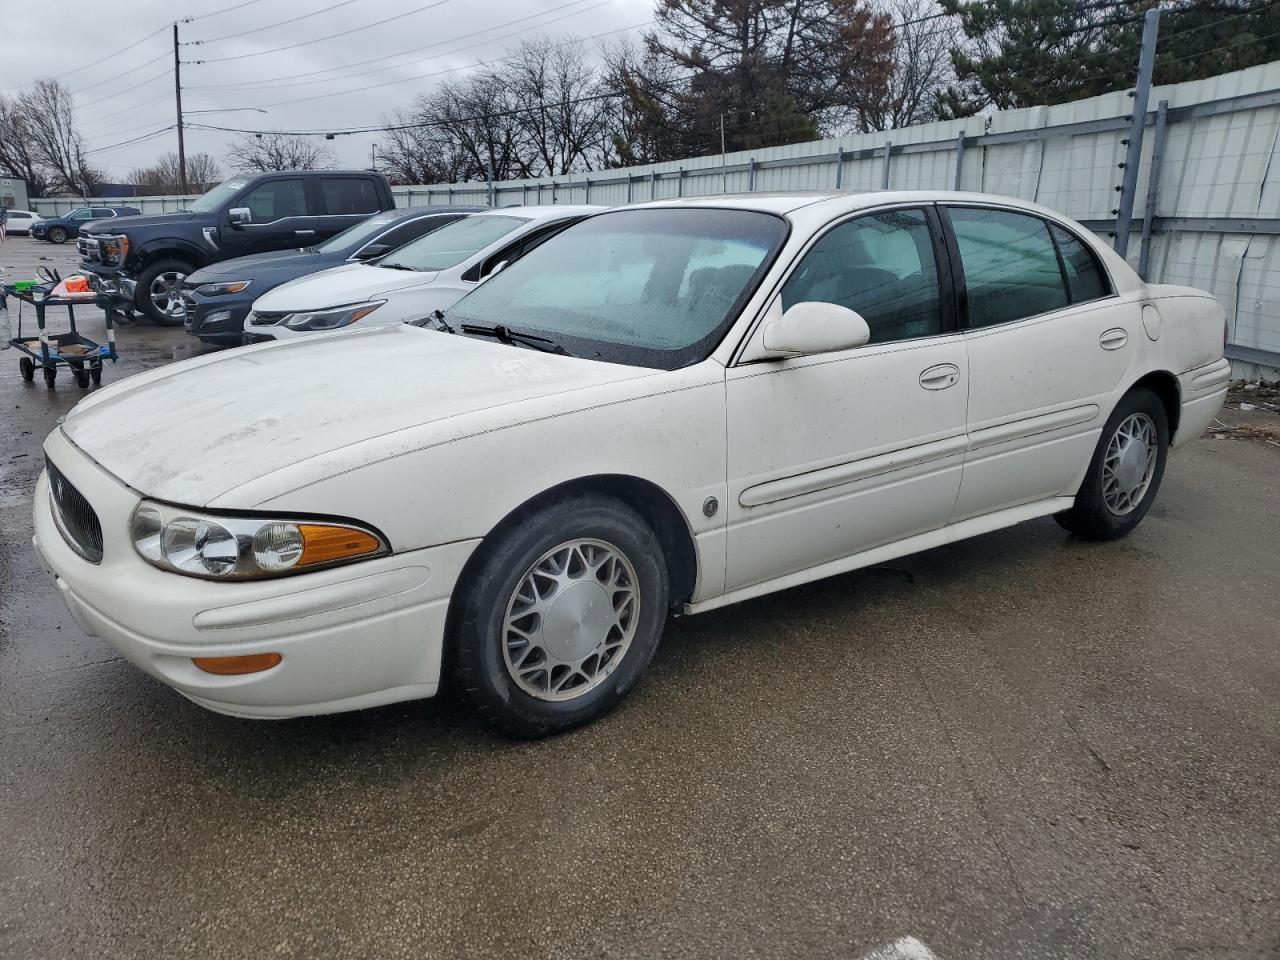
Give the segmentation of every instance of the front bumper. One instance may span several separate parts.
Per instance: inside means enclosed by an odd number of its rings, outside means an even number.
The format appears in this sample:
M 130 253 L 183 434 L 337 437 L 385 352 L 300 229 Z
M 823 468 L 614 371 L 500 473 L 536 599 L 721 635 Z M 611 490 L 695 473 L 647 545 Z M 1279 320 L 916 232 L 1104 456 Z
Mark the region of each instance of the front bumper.
M 361 563 L 273 580 L 219 583 L 181 576 L 153 567 L 135 554 L 126 525 L 139 496 L 84 456 L 58 430 L 46 442 L 46 454 L 95 509 L 102 526 L 103 558 L 99 565 L 84 560 L 64 541 L 51 512 L 47 474 L 39 478 L 34 503 L 35 550 L 53 576 L 74 620 L 87 634 L 104 638 L 129 661 L 197 703 L 218 712 L 244 717 L 273 718 L 331 713 L 432 696 L 437 691 L 449 595 L 477 540 L 396 554 Z M 218 676 L 200 671 L 192 657 L 280 653 L 284 659 L 269 671 L 241 676 Z
M 78 270 L 89 277 L 91 287 L 97 292 L 107 294 L 118 304 L 132 308 L 135 304 L 136 280 L 125 273 L 118 267 L 89 262 L 82 259 Z
M 185 315 L 184 324 L 187 332 L 202 339 L 240 343 L 245 321 L 253 302 L 253 297 L 222 296 L 206 297 L 196 293 L 189 287 L 184 290 Z

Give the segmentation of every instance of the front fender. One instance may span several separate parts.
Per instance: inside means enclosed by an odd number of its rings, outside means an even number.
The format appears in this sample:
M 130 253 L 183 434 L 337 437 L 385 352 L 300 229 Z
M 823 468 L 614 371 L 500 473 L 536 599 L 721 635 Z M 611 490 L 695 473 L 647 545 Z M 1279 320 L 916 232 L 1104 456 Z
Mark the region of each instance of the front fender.
M 209 264 L 209 250 L 203 250 L 195 243 L 185 238 L 171 237 L 158 237 L 153 239 L 142 241 L 135 250 L 130 250 L 131 267 L 135 273 L 139 272 L 156 259 L 180 259 L 198 269 Z

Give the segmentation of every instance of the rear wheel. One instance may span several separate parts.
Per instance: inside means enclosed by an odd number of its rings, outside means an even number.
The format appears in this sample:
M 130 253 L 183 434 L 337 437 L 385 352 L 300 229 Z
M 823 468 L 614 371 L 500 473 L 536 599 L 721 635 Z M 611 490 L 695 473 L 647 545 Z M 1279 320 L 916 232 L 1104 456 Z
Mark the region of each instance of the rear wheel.
M 593 720 L 615 707 L 642 675 L 658 645 L 667 615 L 668 580 L 665 559 L 656 535 L 636 512 L 621 502 L 598 495 L 575 495 L 546 506 L 482 546 L 481 562 L 468 566 L 467 582 L 460 583 L 451 619 L 450 652 L 452 679 L 483 720 L 506 734 L 529 738 L 550 735 Z
M 48 388 L 52 388 L 55 386 L 57 370 L 55 366 L 50 365 L 43 368 L 43 376 Z
M 19 360 L 19 367 L 21 376 L 24 381 L 29 382 L 34 381 L 34 363 L 30 357 L 21 357 Z
M 52 227 L 47 234 L 47 239 L 51 242 L 57 244 L 65 243 L 68 238 L 68 234 L 65 228 L 59 227 Z
M 177 326 L 183 323 L 185 316 L 185 307 L 182 295 L 184 281 L 193 270 L 189 264 L 175 260 L 161 260 L 148 266 L 138 278 L 135 299 L 137 307 L 154 323 L 161 326 Z
M 1161 482 L 1167 457 L 1169 439 L 1168 420 L 1163 403 L 1152 391 L 1138 387 L 1122 398 L 1104 427 L 1093 457 L 1072 508 L 1054 516 L 1060 525 L 1084 539 L 1109 540 L 1124 536 L 1137 526 L 1149 509 Z

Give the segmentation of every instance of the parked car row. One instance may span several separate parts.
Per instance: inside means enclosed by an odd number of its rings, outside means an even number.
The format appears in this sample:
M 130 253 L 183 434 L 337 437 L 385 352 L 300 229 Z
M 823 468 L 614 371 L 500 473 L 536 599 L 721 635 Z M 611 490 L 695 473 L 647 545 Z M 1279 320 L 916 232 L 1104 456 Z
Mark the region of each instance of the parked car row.
M 747 194 L 659 201 L 618 208 L 517 208 L 464 215 L 367 265 L 357 261 L 279 285 L 254 303 L 250 329 L 312 330 L 315 335 L 198 357 L 130 378 L 84 399 L 49 438 L 35 508 L 35 544 L 80 626 L 203 707 L 245 717 L 284 717 L 349 710 L 433 695 L 447 682 L 498 728 L 521 737 L 555 733 L 599 716 L 620 702 L 648 667 L 670 613 L 694 614 L 1049 514 L 1081 538 L 1106 541 L 1130 533 L 1152 506 L 1170 450 L 1196 437 L 1222 406 L 1229 376 L 1222 306 L 1200 290 L 1145 283 L 1115 252 L 1077 223 L 1035 203 L 950 192 Z M 247 222 L 218 221 L 210 249 Z M 231 266 L 212 283 L 256 282 Z M 372 318 L 414 319 L 360 330 Z
M 139 215 L 142 211 L 132 207 L 123 206 L 119 207 L 85 207 L 74 210 L 63 216 L 39 219 L 32 222 L 30 228 L 30 235 L 33 239 L 44 240 L 56 244 L 61 244 L 78 237 L 82 229 L 98 221 Z
M 5 224 L 5 231 L 7 235 L 30 235 L 33 225 L 42 219 L 39 213 L 31 211 L 16 209 L 7 209 L 7 220 Z

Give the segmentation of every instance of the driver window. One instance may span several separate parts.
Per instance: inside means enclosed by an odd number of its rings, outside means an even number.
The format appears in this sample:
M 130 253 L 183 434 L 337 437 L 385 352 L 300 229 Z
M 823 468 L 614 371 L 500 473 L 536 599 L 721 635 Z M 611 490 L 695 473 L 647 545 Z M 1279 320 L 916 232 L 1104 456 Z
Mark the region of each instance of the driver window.
M 237 206 L 245 206 L 250 209 L 253 223 L 260 224 L 267 223 L 287 217 L 302 216 L 308 215 L 305 186 L 301 179 L 283 179 L 269 181 L 260 185 L 249 192 Z
M 784 310 L 799 301 L 831 302 L 855 310 L 866 320 L 871 333 L 870 343 L 890 342 L 940 334 L 943 329 L 939 282 L 930 229 L 923 210 L 908 209 L 865 215 L 829 230 L 809 251 L 783 287 L 782 302 Z

